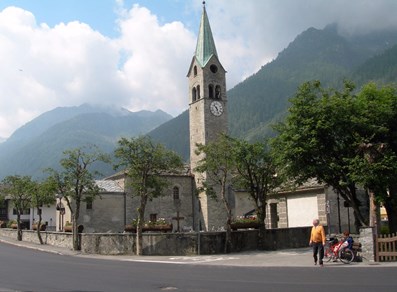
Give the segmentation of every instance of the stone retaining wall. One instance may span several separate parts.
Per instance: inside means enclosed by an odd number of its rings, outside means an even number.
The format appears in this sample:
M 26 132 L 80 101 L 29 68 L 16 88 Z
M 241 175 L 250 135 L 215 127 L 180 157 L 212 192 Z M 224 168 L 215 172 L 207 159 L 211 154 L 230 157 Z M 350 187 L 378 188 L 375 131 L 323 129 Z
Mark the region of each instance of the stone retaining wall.
M 199 233 L 192 232 L 188 233 L 143 233 L 143 255 L 181 255 L 214 254 L 222 254 L 224 249 L 225 239 L 225 232 L 201 232 Z M 87 254 L 118 255 L 135 253 L 135 234 L 131 233 L 121 233 L 117 234 L 105 233 L 83 233 L 81 236 L 81 252 Z M 266 230 L 266 244 L 265 249 L 271 250 L 306 247 L 308 244 L 311 227 L 300 228 L 278 229 Z M 258 234 L 258 230 L 240 230 L 232 232 L 233 252 L 249 251 L 258 249 L 257 240 Z M 59 232 L 45 232 L 41 232 L 43 240 L 47 244 L 72 249 L 72 234 Z M 23 241 L 39 243 L 36 231 L 27 230 L 23 230 Z M 0 236 L 12 237 L 16 239 L 16 230 L 4 228 L 0 229 Z
M 56 232 L 50 232 L 42 231 L 41 234 L 43 240 L 45 244 L 57 246 L 71 249 L 73 248 L 72 239 L 72 233 Z M 31 242 L 39 244 L 40 243 L 37 235 L 37 231 L 29 230 L 23 230 L 22 240 L 24 241 Z M 14 229 L 4 228 L 0 228 L 0 236 L 3 236 L 12 238 L 17 239 L 17 231 Z

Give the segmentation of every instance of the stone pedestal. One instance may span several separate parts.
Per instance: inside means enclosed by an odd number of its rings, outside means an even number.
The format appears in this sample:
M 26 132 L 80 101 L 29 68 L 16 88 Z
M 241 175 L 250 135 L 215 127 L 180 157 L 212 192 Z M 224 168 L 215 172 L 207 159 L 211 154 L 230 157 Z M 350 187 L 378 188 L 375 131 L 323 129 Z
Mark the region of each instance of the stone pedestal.
M 362 255 L 363 257 L 371 262 L 375 262 L 375 247 L 374 232 L 374 228 L 372 227 L 367 227 L 365 228 L 360 228 L 360 231 L 359 240 L 362 246 Z

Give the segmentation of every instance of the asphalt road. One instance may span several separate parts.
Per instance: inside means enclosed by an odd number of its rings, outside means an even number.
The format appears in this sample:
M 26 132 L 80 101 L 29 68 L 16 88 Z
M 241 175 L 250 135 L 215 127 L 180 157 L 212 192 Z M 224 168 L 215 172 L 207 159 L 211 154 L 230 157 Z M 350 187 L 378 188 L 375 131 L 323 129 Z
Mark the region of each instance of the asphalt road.
M 245 267 L 209 265 L 152 263 L 109 260 L 61 255 L 53 254 L 11 245 L 0 242 L 0 291 L 201 291 L 327 291 L 397 291 L 397 267 L 349 267 L 345 265 L 338 267 Z

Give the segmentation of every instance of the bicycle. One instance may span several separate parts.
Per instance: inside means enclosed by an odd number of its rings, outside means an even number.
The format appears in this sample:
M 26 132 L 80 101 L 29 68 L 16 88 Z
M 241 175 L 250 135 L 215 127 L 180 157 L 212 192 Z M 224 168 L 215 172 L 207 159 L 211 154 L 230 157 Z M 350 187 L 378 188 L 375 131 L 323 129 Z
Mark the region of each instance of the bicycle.
M 354 259 L 355 257 L 354 253 L 350 248 L 346 247 L 342 247 L 343 242 L 341 242 L 336 238 L 330 238 L 327 242 L 324 249 L 324 261 L 328 262 L 332 259 L 334 261 L 340 260 L 342 263 L 347 264 L 351 263 Z

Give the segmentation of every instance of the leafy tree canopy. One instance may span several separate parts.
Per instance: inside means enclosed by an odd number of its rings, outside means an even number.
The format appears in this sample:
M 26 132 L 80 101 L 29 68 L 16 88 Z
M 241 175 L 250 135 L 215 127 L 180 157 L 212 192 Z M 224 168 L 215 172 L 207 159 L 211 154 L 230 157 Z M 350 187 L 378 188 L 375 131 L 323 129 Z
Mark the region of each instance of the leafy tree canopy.
M 277 150 L 278 160 L 283 166 L 284 171 L 291 177 L 301 183 L 311 178 L 316 178 L 334 188 L 354 209 L 357 221 L 361 225 L 367 225 L 367 220 L 360 212 L 360 202 L 357 197 L 357 187 L 361 186 L 384 191 L 378 193 L 385 195 L 391 183 L 395 181 L 396 167 L 396 98 L 395 89 L 388 86 L 378 89 L 375 84 L 368 83 L 358 94 L 354 94 L 354 85 L 346 81 L 342 91 L 322 88 L 319 81 L 304 83 L 299 89 L 295 97 L 290 100 L 292 104 L 285 122 L 275 126 L 280 135 L 273 140 L 273 147 Z
M 163 189 L 169 184 L 162 175 L 175 173 L 183 167 L 182 158 L 174 152 L 166 149 L 162 144 L 155 144 L 147 135 L 135 138 L 128 139 L 122 137 L 118 142 L 118 147 L 115 151 L 115 155 L 119 160 L 114 168 L 124 167 L 127 175 L 129 179 L 127 183 L 133 190 L 129 193 L 132 197 L 136 196 L 140 198 L 140 204 L 138 208 L 136 255 L 142 255 L 142 229 L 147 201 L 150 199 L 163 195 Z

